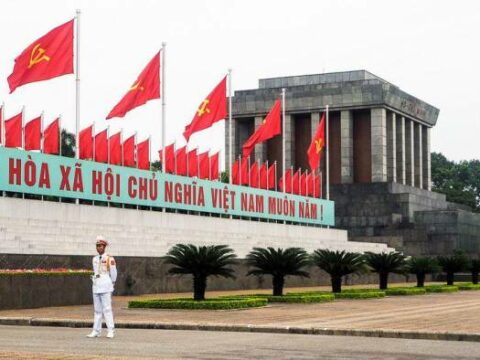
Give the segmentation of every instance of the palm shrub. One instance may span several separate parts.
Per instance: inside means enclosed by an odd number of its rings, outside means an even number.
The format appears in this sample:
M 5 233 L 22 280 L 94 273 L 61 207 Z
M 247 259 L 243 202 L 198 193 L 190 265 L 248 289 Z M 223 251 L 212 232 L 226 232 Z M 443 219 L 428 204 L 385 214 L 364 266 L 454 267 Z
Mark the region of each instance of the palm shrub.
M 417 287 L 424 287 L 426 274 L 430 274 L 438 272 L 439 266 L 436 260 L 430 257 L 411 257 L 407 262 L 407 269 L 408 273 L 416 275 L 417 283 Z
M 468 269 L 471 273 L 472 279 L 472 283 L 474 284 L 478 284 L 479 275 L 480 269 L 480 259 L 471 259 L 468 266 Z
M 337 293 L 341 293 L 342 277 L 346 275 L 359 272 L 366 268 L 363 256 L 361 254 L 357 253 L 342 251 L 334 251 L 322 249 L 316 249 L 311 257 L 313 263 L 321 269 L 328 273 L 330 275 L 331 279 L 332 292 Z
M 454 285 L 454 274 L 458 272 L 465 271 L 468 265 L 468 258 L 464 254 L 464 253 L 460 251 L 455 251 L 453 256 L 439 256 L 437 259 L 442 271 L 446 273 L 447 285 Z
M 234 278 L 234 270 L 227 266 L 234 264 L 236 256 L 231 248 L 225 245 L 196 246 L 192 244 L 177 244 L 169 250 L 165 258 L 166 263 L 174 266 L 168 270 L 168 274 L 177 274 L 181 275 L 190 274 L 193 276 L 193 284 L 194 300 L 204 300 L 208 276 L 219 276 L 227 278 Z
M 283 292 L 285 277 L 289 275 L 305 277 L 309 277 L 309 273 L 302 269 L 309 264 L 309 257 L 304 249 L 295 247 L 284 249 L 279 248 L 275 249 L 271 247 L 265 248 L 260 248 L 256 247 L 246 256 L 247 264 L 254 268 L 248 271 L 247 276 L 253 275 L 257 276 L 266 275 L 272 275 L 273 296 L 282 296 Z
M 383 290 L 387 289 L 388 285 L 388 277 L 390 273 L 400 273 L 404 271 L 406 261 L 406 257 L 401 253 L 397 252 L 381 253 L 366 252 L 365 257 L 367 265 L 375 272 L 379 274 L 379 288 Z

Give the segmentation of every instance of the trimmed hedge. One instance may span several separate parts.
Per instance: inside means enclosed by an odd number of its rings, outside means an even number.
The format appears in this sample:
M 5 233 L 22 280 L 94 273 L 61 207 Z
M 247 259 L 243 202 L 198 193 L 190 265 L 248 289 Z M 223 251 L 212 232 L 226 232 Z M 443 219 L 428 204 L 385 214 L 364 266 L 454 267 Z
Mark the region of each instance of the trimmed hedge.
M 380 291 L 376 290 L 378 291 L 357 292 L 347 292 L 335 293 L 334 295 L 336 300 L 337 299 L 366 299 L 377 298 L 381 298 L 385 297 L 385 293 L 384 291 Z
M 201 301 L 197 301 L 192 299 L 184 299 L 163 299 L 141 300 L 133 300 L 128 303 L 128 308 L 143 308 L 164 309 L 168 309 L 211 310 L 221 310 L 238 309 L 256 307 L 267 306 L 267 298 L 256 298 L 234 299 L 209 299 Z
M 428 294 L 429 293 L 444 293 L 455 292 L 459 290 L 458 286 L 442 285 L 430 285 L 424 287 Z
M 386 295 L 389 296 L 396 296 L 415 295 L 423 295 L 427 293 L 426 289 L 424 288 L 410 287 L 400 287 L 396 288 L 390 288 L 385 291 Z
M 333 301 L 335 298 L 333 294 L 326 294 L 304 295 L 287 295 L 281 296 L 267 296 L 268 302 L 277 303 L 321 303 L 326 302 Z
M 464 284 L 458 284 L 457 286 L 459 290 L 480 290 L 480 284 L 466 283 L 462 283 Z

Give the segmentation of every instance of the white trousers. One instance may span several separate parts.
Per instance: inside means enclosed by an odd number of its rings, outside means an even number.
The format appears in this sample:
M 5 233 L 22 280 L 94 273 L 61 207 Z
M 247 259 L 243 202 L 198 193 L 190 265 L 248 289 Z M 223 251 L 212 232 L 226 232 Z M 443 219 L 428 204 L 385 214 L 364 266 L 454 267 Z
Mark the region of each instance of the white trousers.
M 109 292 L 107 293 L 93 294 L 94 310 L 94 317 L 93 330 L 100 333 L 102 328 L 102 317 L 104 318 L 108 330 L 110 331 L 114 330 L 114 324 L 112 306 L 111 293 Z

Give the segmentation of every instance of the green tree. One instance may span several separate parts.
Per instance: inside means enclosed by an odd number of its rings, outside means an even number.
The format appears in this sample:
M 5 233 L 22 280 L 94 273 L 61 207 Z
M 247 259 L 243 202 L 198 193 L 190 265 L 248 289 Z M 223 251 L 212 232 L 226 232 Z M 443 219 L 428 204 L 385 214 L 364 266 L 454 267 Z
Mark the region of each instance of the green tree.
M 152 162 L 150 167 L 151 171 L 161 171 L 162 168 L 161 163 L 159 160 Z
M 457 163 L 449 160 L 445 156 L 440 153 L 431 153 L 431 160 L 432 182 L 432 190 L 446 195 L 448 201 L 466 205 L 472 208 L 473 211 L 480 212 L 480 175 L 480 160 L 461 161 Z
M 168 270 L 168 274 L 178 274 L 180 275 L 191 274 L 193 278 L 193 284 L 194 300 L 204 300 L 207 286 L 207 280 L 209 276 L 219 276 L 227 278 L 235 278 L 233 269 L 228 266 L 235 264 L 236 256 L 231 248 L 225 245 L 196 246 L 192 244 L 177 244 L 169 250 L 165 258 L 166 263 L 174 266 Z
M 337 293 L 341 293 L 342 277 L 349 274 L 361 272 L 361 271 L 365 270 L 365 263 L 362 254 L 343 251 L 335 251 L 319 249 L 312 254 L 312 262 L 321 269 L 328 273 L 330 275 L 331 279 L 332 292 Z
M 293 247 L 285 249 L 275 249 L 271 247 L 265 248 L 260 248 L 256 247 L 246 256 L 248 266 L 255 267 L 246 274 L 255 276 L 268 275 L 272 276 L 273 296 L 282 296 L 283 292 L 285 277 L 289 275 L 305 277 L 309 277 L 309 273 L 302 269 L 309 264 L 309 257 L 305 250 L 301 248 Z
M 221 171 L 220 177 L 220 181 L 223 183 L 229 183 L 229 175 L 228 171 L 223 171 L 222 173 Z
M 455 251 L 454 255 L 450 256 L 439 256 L 437 259 L 442 271 L 446 273 L 447 281 L 447 285 L 454 285 L 454 274 L 463 271 L 467 270 L 468 264 L 468 259 L 463 252 L 459 251 Z
M 400 273 L 404 271 L 406 261 L 406 257 L 402 254 L 398 252 L 381 253 L 377 253 L 367 252 L 365 255 L 366 262 L 369 267 L 375 272 L 379 274 L 379 288 L 382 290 L 387 289 L 388 285 L 388 278 L 390 273 Z
M 468 269 L 471 273 L 472 279 L 472 283 L 474 284 L 478 284 L 480 269 L 480 259 L 471 259 L 468 265 Z
M 407 262 L 407 269 L 408 273 L 416 275 L 417 283 L 417 287 L 424 287 L 425 280 L 426 274 L 431 274 L 435 273 L 439 271 L 439 266 L 436 260 L 432 258 L 428 257 L 411 257 Z
M 69 132 L 65 129 L 61 129 L 61 154 L 62 156 L 74 158 L 75 156 L 76 147 L 75 145 L 76 143 L 74 134 Z

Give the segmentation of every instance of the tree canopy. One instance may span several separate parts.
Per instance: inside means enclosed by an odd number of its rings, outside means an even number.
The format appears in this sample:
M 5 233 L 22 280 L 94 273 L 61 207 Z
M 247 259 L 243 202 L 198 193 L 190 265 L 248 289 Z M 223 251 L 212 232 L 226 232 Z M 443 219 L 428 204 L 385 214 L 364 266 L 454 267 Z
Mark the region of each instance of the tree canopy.
M 447 159 L 443 154 L 432 152 L 431 157 L 432 185 L 432 190 L 446 195 L 448 201 L 470 206 L 474 212 L 480 212 L 480 160 L 463 160 L 459 162 L 455 162 Z

